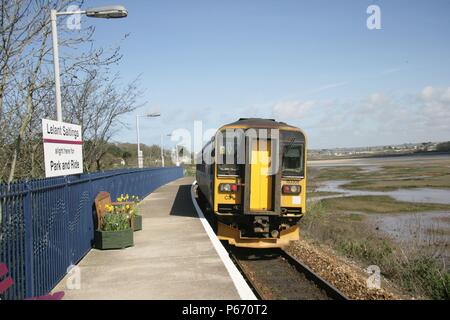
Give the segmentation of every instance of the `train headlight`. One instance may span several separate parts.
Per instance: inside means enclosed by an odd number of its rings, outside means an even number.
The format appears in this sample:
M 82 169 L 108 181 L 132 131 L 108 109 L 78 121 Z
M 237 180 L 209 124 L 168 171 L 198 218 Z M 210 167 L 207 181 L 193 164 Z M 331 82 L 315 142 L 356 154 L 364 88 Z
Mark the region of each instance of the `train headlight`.
M 222 184 L 219 184 L 219 191 L 222 192 L 236 192 L 238 188 L 237 184 L 224 183 L 220 183 Z
M 283 184 L 282 189 L 283 194 L 300 194 L 301 190 L 301 187 L 297 185 L 284 185 Z

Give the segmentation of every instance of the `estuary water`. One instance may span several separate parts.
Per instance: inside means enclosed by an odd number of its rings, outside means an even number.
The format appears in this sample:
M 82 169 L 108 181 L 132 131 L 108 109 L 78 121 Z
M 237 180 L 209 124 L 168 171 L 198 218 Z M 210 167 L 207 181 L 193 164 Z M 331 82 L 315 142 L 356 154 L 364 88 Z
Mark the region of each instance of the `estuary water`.
M 450 261 L 450 211 L 404 213 L 374 214 L 360 213 L 365 216 L 364 221 L 373 228 L 374 232 L 382 234 L 400 243 L 406 243 L 412 247 L 420 244 L 433 250 L 442 250 L 442 254 Z M 392 191 L 380 191 L 348 190 L 342 187 L 351 180 L 335 180 L 325 182 L 314 190 L 317 191 L 339 193 L 339 194 L 309 198 L 309 201 L 331 198 L 351 196 L 389 196 L 398 201 L 421 203 L 450 204 L 450 189 L 426 188 L 417 188 L 399 189 Z M 405 163 L 428 163 L 435 160 L 450 160 L 450 155 L 437 155 L 435 156 L 418 156 L 391 158 L 383 158 L 316 161 L 310 162 L 312 167 L 325 168 L 323 167 L 356 166 L 367 172 L 372 172 L 380 170 L 385 165 Z M 404 179 L 411 179 L 416 178 L 411 176 Z
M 325 192 L 332 192 L 341 193 L 338 195 L 333 195 L 317 197 L 312 198 L 315 200 L 330 198 L 350 196 L 389 196 L 399 201 L 412 202 L 446 204 L 450 204 L 450 189 L 422 188 L 417 188 L 399 189 L 391 191 L 378 191 L 352 190 L 344 189 L 342 186 L 350 182 L 350 180 L 334 180 L 325 182 L 320 187 L 316 188 L 316 191 Z

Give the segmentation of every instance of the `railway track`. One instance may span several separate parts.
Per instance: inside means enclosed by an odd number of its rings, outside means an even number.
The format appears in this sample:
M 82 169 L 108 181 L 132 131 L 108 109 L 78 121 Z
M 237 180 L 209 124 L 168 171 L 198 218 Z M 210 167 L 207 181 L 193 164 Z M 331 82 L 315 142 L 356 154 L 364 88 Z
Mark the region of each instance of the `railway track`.
M 259 299 L 266 300 L 346 300 L 349 299 L 337 289 L 315 273 L 309 268 L 286 252 L 280 249 L 246 249 L 227 246 L 230 256 L 246 279 Z
M 250 249 L 233 247 L 223 243 L 233 261 L 249 284 L 257 297 L 262 300 L 348 300 L 348 298 L 337 289 L 306 266 L 288 253 L 281 249 Z M 205 216 L 211 225 L 211 215 L 206 214 Z M 205 208 L 200 204 L 200 208 L 205 212 Z

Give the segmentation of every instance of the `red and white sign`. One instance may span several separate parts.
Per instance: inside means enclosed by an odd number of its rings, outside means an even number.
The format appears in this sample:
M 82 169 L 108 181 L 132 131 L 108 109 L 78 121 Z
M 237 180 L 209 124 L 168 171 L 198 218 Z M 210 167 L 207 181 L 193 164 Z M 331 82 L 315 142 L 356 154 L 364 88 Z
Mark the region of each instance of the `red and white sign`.
M 81 126 L 47 119 L 42 119 L 42 123 L 44 150 L 45 172 L 47 177 L 52 177 L 84 173 L 83 172 L 82 135 Z

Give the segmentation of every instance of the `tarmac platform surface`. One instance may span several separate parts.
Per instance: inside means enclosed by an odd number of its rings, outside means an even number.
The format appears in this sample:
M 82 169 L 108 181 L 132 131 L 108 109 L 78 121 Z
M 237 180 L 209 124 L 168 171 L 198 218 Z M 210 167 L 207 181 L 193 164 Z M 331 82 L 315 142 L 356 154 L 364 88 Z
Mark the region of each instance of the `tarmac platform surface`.
M 143 230 L 134 233 L 134 247 L 118 250 L 99 250 L 93 249 L 78 263 L 80 279 L 80 289 L 67 289 L 74 286 L 74 274 L 68 274 L 52 291 L 65 291 L 64 299 L 241 299 L 239 294 L 228 272 L 201 223 L 191 199 L 191 185 L 194 179 L 186 176 L 160 187 L 139 203 L 139 214 L 143 216 Z

